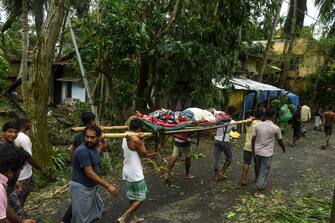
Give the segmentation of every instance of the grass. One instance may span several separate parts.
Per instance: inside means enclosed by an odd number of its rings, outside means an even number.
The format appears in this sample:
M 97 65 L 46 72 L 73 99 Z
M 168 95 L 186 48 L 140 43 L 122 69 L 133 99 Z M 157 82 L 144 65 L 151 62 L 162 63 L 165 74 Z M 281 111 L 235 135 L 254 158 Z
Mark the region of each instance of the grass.
M 291 191 L 278 190 L 273 190 L 271 195 L 263 199 L 256 198 L 252 195 L 244 195 L 240 197 L 240 204 L 234 207 L 234 209 L 226 214 L 226 218 L 227 222 L 250 222 L 261 223 L 265 222 L 288 223 L 300 223 L 329 222 L 332 202 L 333 188 L 335 183 L 335 179 L 316 179 L 317 173 L 306 176 L 303 183 L 295 183 Z

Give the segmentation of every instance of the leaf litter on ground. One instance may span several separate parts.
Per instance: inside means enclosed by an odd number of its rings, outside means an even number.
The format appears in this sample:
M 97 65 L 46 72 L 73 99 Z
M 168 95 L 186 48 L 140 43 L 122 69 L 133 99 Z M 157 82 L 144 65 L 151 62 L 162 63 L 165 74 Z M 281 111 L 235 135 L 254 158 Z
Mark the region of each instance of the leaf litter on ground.
M 257 198 L 250 194 L 248 195 L 242 195 L 240 198 L 240 203 L 230 211 L 226 213 L 226 218 L 227 222 L 252 222 L 263 223 L 267 222 L 290 223 L 298 223 L 329 222 L 332 198 L 333 187 L 335 183 L 335 179 L 317 179 L 317 172 L 308 171 L 307 175 L 304 175 L 305 181 L 302 183 L 294 183 L 291 191 L 286 191 L 278 189 L 272 190 L 271 194 L 264 199 Z

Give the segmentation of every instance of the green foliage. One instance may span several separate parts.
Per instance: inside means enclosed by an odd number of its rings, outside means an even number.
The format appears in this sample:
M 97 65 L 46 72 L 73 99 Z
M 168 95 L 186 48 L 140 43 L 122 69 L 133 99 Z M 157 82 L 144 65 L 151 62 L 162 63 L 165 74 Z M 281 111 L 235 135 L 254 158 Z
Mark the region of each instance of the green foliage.
M 123 154 L 121 150 L 121 143 L 122 143 L 120 139 L 116 139 L 118 140 L 109 140 L 108 143 L 108 153 L 107 157 L 106 155 L 101 156 L 101 175 L 118 175 L 120 172 L 122 168 L 123 160 Z
M 0 88 L 3 88 L 4 86 L 8 71 L 9 71 L 9 64 L 2 50 L 0 48 Z
M 286 104 L 288 105 L 288 107 L 292 112 L 293 108 L 289 101 L 288 97 L 285 97 L 280 100 L 276 99 L 275 99 L 271 101 L 271 106 L 273 106 L 278 112 L 282 106 Z
M 52 162 L 52 164 L 50 168 L 49 167 L 48 172 L 51 176 L 56 174 L 64 170 L 65 165 L 66 163 L 66 159 L 67 161 L 69 157 L 69 153 L 63 148 L 54 146 L 52 150 L 51 158 Z
M 109 85 L 110 99 L 107 104 L 108 110 L 108 117 L 113 121 L 123 116 L 123 120 L 136 110 L 145 111 L 148 104 L 152 110 L 159 107 L 161 99 L 168 98 L 168 105 L 173 106 L 172 100 L 180 99 L 184 101 L 191 100 L 193 104 L 197 104 L 203 107 L 217 105 L 222 98 L 222 94 L 212 85 L 212 79 L 228 79 L 233 73 L 236 65 L 238 53 L 241 48 L 241 41 L 248 41 L 257 37 L 259 16 L 273 12 L 276 7 L 276 1 L 265 0 L 259 1 L 230 0 L 222 1 L 181 1 L 173 14 L 175 7 L 175 1 L 134 1 L 102 0 L 98 8 L 85 18 L 73 21 L 75 27 L 80 24 L 81 29 L 77 33 L 84 63 L 90 77 L 96 76 L 97 71 L 104 74 Z M 239 27 L 242 27 L 242 37 L 239 37 Z M 69 39 L 69 34 L 66 34 L 65 39 Z M 175 16 L 174 20 L 170 19 Z
M 46 176 L 35 175 L 36 177 L 37 186 L 40 188 L 44 187 L 51 183 L 59 180 L 62 179 L 67 172 L 66 162 L 69 160 L 69 152 L 64 147 L 60 147 L 52 146 L 51 162 L 52 160 L 51 165 L 46 168 L 47 174 Z
M 241 204 L 237 206 L 231 211 L 226 214 L 227 222 L 253 222 L 264 223 L 268 222 L 289 223 L 325 222 L 329 222 L 331 206 L 331 199 L 333 190 L 334 180 L 311 178 L 307 176 L 311 179 L 305 179 L 304 183 L 296 183 L 290 192 L 279 190 L 273 190 L 271 195 L 264 199 L 255 198 L 253 195 L 247 195 L 241 196 Z
M 204 157 L 206 157 L 206 155 L 200 152 L 194 151 L 192 153 L 192 159 L 196 160 L 200 159 Z
M 316 97 L 317 103 L 318 104 L 326 106 L 330 103 L 331 103 L 335 102 L 335 77 L 334 73 L 328 71 L 326 74 L 319 76 L 320 80 L 316 93 Z M 311 84 L 309 85 L 310 87 L 306 93 L 307 95 L 314 90 L 313 85 L 318 77 L 317 76 L 321 74 L 317 73 L 314 73 L 316 74 L 312 74 L 307 77 L 309 81 Z

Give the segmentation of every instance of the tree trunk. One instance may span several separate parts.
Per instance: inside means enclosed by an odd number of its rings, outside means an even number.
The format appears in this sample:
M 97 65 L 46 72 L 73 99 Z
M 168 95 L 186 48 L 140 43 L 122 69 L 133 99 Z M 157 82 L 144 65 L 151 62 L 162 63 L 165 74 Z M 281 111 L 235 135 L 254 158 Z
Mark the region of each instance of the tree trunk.
M 331 216 L 330 223 L 335 223 L 335 190 L 334 188 L 333 201 L 331 213 Z
M 137 83 L 136 94 L 135 109 L 140 110 L 138 111 L 144 112 L 146 109 L 146 102 L 145 91 L 147 87 L 148 76 L 149 70 L 149 63 L 147 58 L 142 58 L 140 67 L 140 71 L 139 78 Z
M 43 7 L 45 0 L 34 0 L 33 3 L 33 8 L 35 20 L 35 24 L 37 33 L 39 35 L 43 24 L 44 14 L 44 7 Z
M 49 4 L 49 9 L 47 17 L 37 41 L 34 51 L 34 53 L 31 72 L 25 77 L 23 77 L 23 85 L 25 85 L 25 93 L 27 96 L 25 102 L 24 102 L 27 109 L 33 125 L 30 136 L 33 144 L 34 156 L 38 162 L 40 162 L 43 166 L 47 166 L 50 162 L 51 149 L 49 140 L 47 118 L 49 93 L 48 88 L 48 81 L 51 74 L 52 63 L 54 56 L 55 48 L 55 44 L 59 34 L 64 15 L 64 0 L 51 0 Z
M 21 61 L 20 70 L 17 78 L 18 80 L 22 78 L 23 77 L 27 77 L 28 71 L 28 59 L 29 39 L 29 34 L 28 15 L 28 10 L 29 1 L 27 0 L 22 0 L 21 17 L 21 28 L 22 26 L 21 35 L 22 46 L 21 49 Z M 27 92 L 25 88 L 25 85 L 23 85 L 22 92 L 23 97 L 25 102 L 27 99 L 27 94 L 24 93 Z
M 269 37 L 267 41 L 266 47 L 263 58 L 262 65 L 259 75 L 258 81 L 262 82 L 265 69 L 267 62 L 269 56 L 270 48 L 272 45 L 272 43 L 277 25 L 278 21 L 280 17 L 280 13 L 283 2 L 283 0 L 279 0 L 278 2 L 276 14 L 273 21 L 272 26 Z
M 293 46 L 294 41 L 296 37 L 296 26 L 297 10 L 297 6 L 298 0 L 294 0 L 294 8 L 292 20 L 290 33 L 288 43 L 288 49 L 287 54 L 283 54 L 284 60 L 283 64 L 282 75 L 280 81 L 280 87 L 283 88 L 285 87 L 286 81 L 288 75 L 290 62 L 291 62 Z

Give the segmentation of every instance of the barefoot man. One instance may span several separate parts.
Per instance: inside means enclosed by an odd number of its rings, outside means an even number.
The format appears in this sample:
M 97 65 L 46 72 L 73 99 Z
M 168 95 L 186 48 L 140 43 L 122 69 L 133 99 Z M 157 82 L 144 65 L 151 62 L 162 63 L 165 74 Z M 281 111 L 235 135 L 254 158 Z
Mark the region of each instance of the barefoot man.
M 334 122 L 335 118 L 335 113 L 333 111 L 333 106 L 329 106 L 329 111 L 325 112 L 324 113 L 321 126 L 323 125 L 326 136 L 326 146 L 329 147 L 330 145 L 330 138 L 332 133 L 333 125 L 332 127 L 332 122 Z
M 228 177 L 225 176 L 226 169 L 227 170 L 231 163 L 233 158 L 232 149 L 232 144 L 230 141 L 230 132 L 237 129 L 237 125 L 230 125 L 230 126 L 219 128 L 217 130 L 214 143 L 214 161 L 213 165 L 214 169 L 214 180 L 216 181 L 220 179 L 224 179 Z M 232 106 L 230 106 L 229 108 L 228 106 L 227 114 L 231 117 L 235 114 L 236 108 Z M 226 159 L 219 173 L 219 165 L 221 158 L 222 152 L 223 152 L 226 158 Z M 230 124 L 234 122 L 235 121 L 231 119 Z
M 141 133 L 143 126 L 141 120 L 135 118 L 131 120 L 129 127 L 129 133 L 139 133 L 139 136 L 131 136 L 127 138 L 123 138 L 122 147 L 124 156 L 123 171 L 123 179 L 125 183 L 126 191 L 126 195 L 129 200 L 130 204 L 129 208 L 117 219 L 117 223 L 125 223 L 127 218 L 131 215 L 131 223 L 141 222 L 145 219 L 141 218 L 137 218 L 135 215 L 135 212 L 140 206 L 147 196 L 147 186 L 144 177 L 143 170 L 140 157 L 153 157 L 159 154 L 155 152 L 150 152 L 146 150 L 143 139 L 144 137 L 143 133 Z
M 252 122 L 246 124 L 246 138 L 244 148 L 243 157 L 244 163 L 242 168 L 241 183 L 243 186 L 247 185 L 247 177 L 249 170 L 249 168 L 252 162 L 253 157 L 252 150 L 252 139 L 254 130 L 257 125 L 263 121 L 259 120 L 262 118 L 262 114 L 263 114 L 260 110 L 255 112 L 255 117 L 252 121 Z
M 191 142 L 190 133 L 180 133 L 175 135 L 174 140 L 174 146 L 173 153 L 172 153 L 170 161 L 167 168 L 167 172 L 165 175 L 165 182 L 167 183 L 171 183 L 170 179 L 171 177 L 171 172 L 177 160 L 180 153 L 185 157 L 185 168 L 186 174 L 185 178 L 188 179 L 192 179 L 195 177 L 191 175 L 190 176 L 191 160 L 192 153 L 191 148 Z
M 275 118 L 275 110 L 271 108 L 266 111 L 266 119 L 264 122 L 260 123 L 256 126 L 253 134 L 252 143 L 252 150 L 255 156 L 256 168 L 257 173 L 256 186 L 257 188 L 255 193 L 255 197 L 261 198 L 265 197 L 261 192 L 265 187 L 272 160 L 274 143 L 277 140 L 284 153 L 285 151 L 285 147 L 282 140 L 281 129 L 272 122 Z

